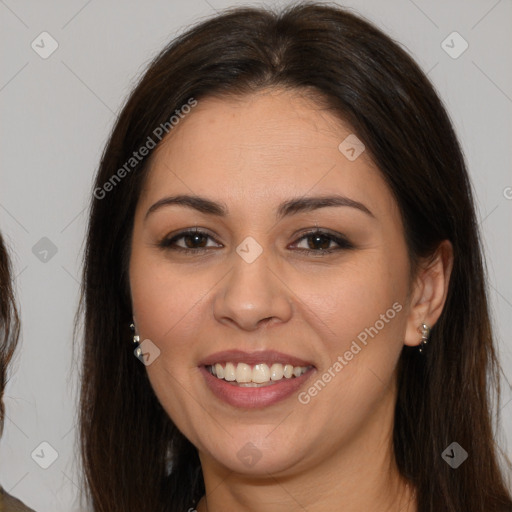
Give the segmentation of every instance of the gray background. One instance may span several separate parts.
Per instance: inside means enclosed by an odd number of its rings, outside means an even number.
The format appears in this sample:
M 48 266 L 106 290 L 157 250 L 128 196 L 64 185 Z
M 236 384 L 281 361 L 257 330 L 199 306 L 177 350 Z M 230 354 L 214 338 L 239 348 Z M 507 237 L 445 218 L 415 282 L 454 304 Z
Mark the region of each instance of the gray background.
M 182 29 L 235 2 L 216 0 L 188 0 L 143 2 L 83 0 L 45 2 L 0 0 L 0 33 L 2 52 L 0 86 L 1 138 L 0 227 L 11 247 L 22 319 L 22 348 L 17 354 L 6 392 L 7 419 L 0 447 L 0 483 L 40 512 L 79 511 L 79 473 L 76 452 L 76 404 L 79 352 L 73 353 L 73 318 L 77 305 L 82 245 L 93 176 L 107 137 L 124 99 L 149 60 Z M 353 0 L 344 3 L 373 21 L 408 49 L 436 86 L 447 107 L 465 151 L 475 189 L 489 270 L 490 296 L 503 370 L 502 430 L 498 440 L 507 454 L 512 452 L 512 297 L 511 248 L 512 203 L 511 146 L 512 136 L 512 4 L 510 0 L 391 0 Z M 453 31 L 457 31 L 470 46 L 457 58 L 450 57 L 441 44 Z M 51 48 L 48 36 L 38 37 L 45 30 L 58 42 L 58 49 L 45 60 L 30 46 L 34 40 L 40 52 Z M 443 45 L 453 46 L 452 53 L 462 50 L 462 41 L 452 37 Z M 39 465 L 50 462 L 53 451 L 41 442 L 48 442 L 59 456 L 47 470 Z

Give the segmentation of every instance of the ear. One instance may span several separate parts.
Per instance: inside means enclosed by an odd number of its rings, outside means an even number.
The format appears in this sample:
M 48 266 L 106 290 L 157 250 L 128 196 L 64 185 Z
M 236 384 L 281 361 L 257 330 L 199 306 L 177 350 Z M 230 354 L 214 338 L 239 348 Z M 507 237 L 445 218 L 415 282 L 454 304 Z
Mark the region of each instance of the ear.
M 436 323 L 443 309 L 446 299 L 450 277 L 453 265 L 453 245 L 447 240 L 443 240 L 439 245 L 433 256 L 420 264 L 411 292 L 411 300 L 404 344 L 410 346 L 420 345 L 421 335 L 418 329 L 423 322 L 431 328 Z

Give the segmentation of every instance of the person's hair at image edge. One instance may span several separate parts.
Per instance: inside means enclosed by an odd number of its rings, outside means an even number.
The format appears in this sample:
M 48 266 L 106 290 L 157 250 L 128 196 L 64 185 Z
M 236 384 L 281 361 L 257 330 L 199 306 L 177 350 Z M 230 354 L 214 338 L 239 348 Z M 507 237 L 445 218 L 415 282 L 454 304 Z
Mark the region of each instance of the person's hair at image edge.
M 0 233 L 0 436 L 3 431 L 5 412 L 5 406 L 3 400 L 3 396 L 7 378 L 7 372 L 9 364 L 14 354 L 19 337 L 20 327 L 20 323 L 15 300 L 12 279 L 11 266 L 8 254 L 2 235 Z
M 168 45 L 150 65 L 123 108 L 104 151 L 94 188 L 99 190 L 161 124 L 192 97 L 199 101 L 210 96 L 235 97 L 274 87 L 304 91 L 350 126 L 384 177 L 400 209 L 412 266 L 433 253 L 443 239 L 453 244 L 454 264 L 444 311 L 433 328 L 427 352 L 420 356 L 415 348 L 404 347 L 397 370 L 398 390 L 392 446 L 399 470 L 417 489 L 419 512 L 511 512 L 512 504 L 500 463 L 494 434 L 492 397 L 499 394 L 499 365 L 493 344 L 482 253 L 472 193 L 462 151 L 444 107 L 430 82 L 406 51 L 370 23 L 340 7 L 308 3 L 291 6 L 278 13 L 258 8 L 234 8 L 196 25 Z M 145 158 L 102 199 L 93 198 L 86 247 L 80 312 L 84 315 L 84 353 L 81 402 L 81 448 L 88 496 L 96 511 L 187 511 L 205 492 L 197 449 L 175 427 L 153 393 L 144 365 L 134 356 L 129 325 L 132 321 L 128 271 L 134 213 L 148 169 L 149 156 Z M 455 471 L 440 456 L 454 440 L 469 451 L 469 458 Z
M 18 343 L 20 331 L 20 321 L 16 303 L 13 285 L 13 278 L 10 258 L 1 233 L 0 234 L 0 437 L 3 431 L 5 416 L 5 406 L 3 400 L 5 387 L 7 382 L 9 365 L 14 355 Z M 5 492 L 0 484 L 0 512 L 34 512 L 17 499 Z

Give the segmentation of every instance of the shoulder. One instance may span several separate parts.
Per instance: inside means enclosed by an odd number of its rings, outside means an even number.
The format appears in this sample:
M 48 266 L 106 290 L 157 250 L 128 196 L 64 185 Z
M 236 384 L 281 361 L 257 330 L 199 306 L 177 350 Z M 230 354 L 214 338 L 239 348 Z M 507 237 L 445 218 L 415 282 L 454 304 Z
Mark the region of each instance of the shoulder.
M 34 512 L 33 510 L 25 506 L 22 502 L 15 498 L 5 492 L 0 485 L 0 510 L 3 512 Z

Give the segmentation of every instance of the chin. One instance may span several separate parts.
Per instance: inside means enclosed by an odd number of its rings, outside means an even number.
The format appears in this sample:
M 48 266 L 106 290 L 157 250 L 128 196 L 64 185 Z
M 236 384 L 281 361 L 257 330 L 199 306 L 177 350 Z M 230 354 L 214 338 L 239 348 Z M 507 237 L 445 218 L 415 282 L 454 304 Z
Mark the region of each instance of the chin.
M 268 434 L 273 430 L 266 427 L 264 432 L 256 433 L 252 430 L 252 435 L 238 431 L 233 437 L 226 436 L 222 441 L 216 442 L 212 447 L 206 446 L 201 451 L 208 454 L 216 463 L 231 471 L 241 474 L 264 478 L 272 475 L 289 473 L 292 468 L 296 470 L 306 455 L 304 451 L 304 438 L 298 443 L 292 441 L 293 436 L 280 435 Z M 214 441 L 210 438 L 209 442 Z

